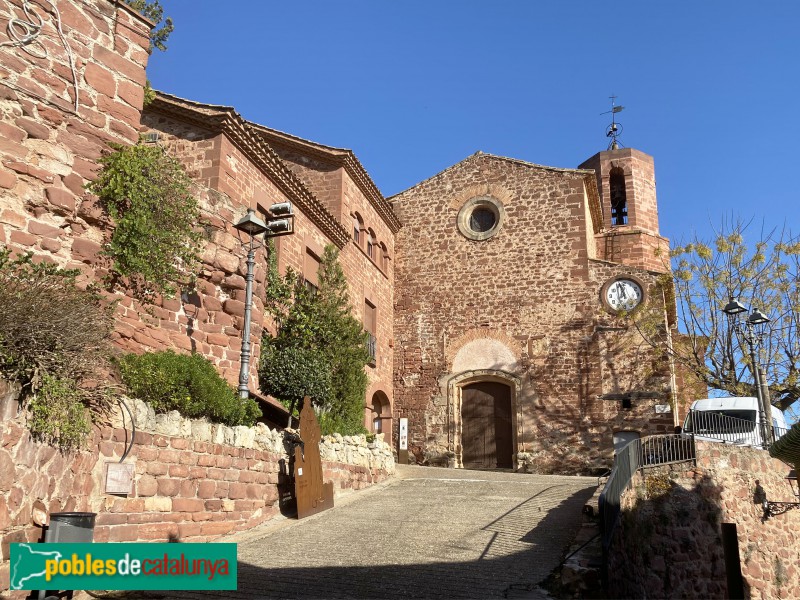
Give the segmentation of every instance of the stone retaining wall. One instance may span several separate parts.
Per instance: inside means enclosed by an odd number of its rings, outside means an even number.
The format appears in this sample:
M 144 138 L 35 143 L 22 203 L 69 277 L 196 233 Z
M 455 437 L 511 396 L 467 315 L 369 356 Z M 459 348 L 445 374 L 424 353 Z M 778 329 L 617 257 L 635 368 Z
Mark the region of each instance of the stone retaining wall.
M 149 541 L 208 541 L 227 533 L 248 529 L 275 516 L 279 512 L 277 484 L 281 460 L 286 458 L 282 433 L 260 424 L 254 427 L 230 427 L 181 418 L 176 412 L 157 415 L 144 402 L 128 399 L 137 429 L 132 449 L 124 462 L 134 464 L 133 493 L 126 495 L 104 494 L 106 462 L 119 462 L 131 439 L 130 418 L 124 426 L 119 413 L 108 425 L 96 428 L 85 452 L 63 453 L 31 439 L 21 414 L 0 423 L 0 589 L 8 587 L 9 543 L 41 540 L 43 530 L 32 523 L 33 508 L 41 505 L 50 512 L 87 511 L 98 513 L 94 539 L 98 542 Z M 325 480 L 333 481 L 336 492 L 361 489 L 394 475 L 394 461 L 391 449 L 379 436 L 370 444 L 364 436 L 325 436 L 320 444 Z M 16 414 L 9 404 L 15 402 L 3 383 L 0 396 L 6 400 L 1 414 Z
M 622 513 L 609 556 L 610 597 L 631 598 L 727 598 L 728 590 L 721 527 L 722 522 L 735 524 L 745 597 L 755 599 L 791 598 L 800 596 L 800 508 L 766 519 L 755 495 L 758 480 L 770 501 L 796 501 L 786 477 L 790 468 L 764 451 L 708 442 L 697 442 L 697 466 L 687 463 L 648 469 L 637 474 L 630 489 L 623 495 Z

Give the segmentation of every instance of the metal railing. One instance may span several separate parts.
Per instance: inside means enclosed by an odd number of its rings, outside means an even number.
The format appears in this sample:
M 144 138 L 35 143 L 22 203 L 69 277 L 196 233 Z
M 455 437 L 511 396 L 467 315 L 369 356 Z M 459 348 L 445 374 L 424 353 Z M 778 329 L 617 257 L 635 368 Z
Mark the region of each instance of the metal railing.
M 696 457 L 695 438 L 736 443 L 760 448 L 763 444 L 755 422 L 704 411 L 690 411 L 691 418 L 687 420 L 683 433 L 651 436 L 631 441 L 616 454 L 612 468 L 598 502 L 604 567 L 602 573 L 604 585 L 607 589 L 608 565 L 608 552 L 621 511 L 621 499 L 637 470 L 660 465 L 694 461 Z M 782 437 L 789 430 L 773 425 L 775 439 Z
M 616 454 L 611 472 L 599 499 L 600 523 L 604 551 L 608 549 L 620 512 L 621 496 L 628 487 L 636 471 L 641 468 L 674 463 L 695 461 L 695 449 L 693 437 L 680 434 L 669 434 L 667 435 L 657 435 L 631 441 Z
M 761 448 L 770 446 L 772 441 L 764 442 L 760 428 L 755 420 L 738 418 L 711 411 L 690 411 L 686 422 L 685 433 L 692 434 L 701 439 L 752 447 Z M 784 428 L 773 426 L 774 435 L 777 440 L 788 431 Z
M 368 333 L 367 345 L 367 349 L 369 356 L 369 360 L 368 364 L 371 366 L 376 366 L 376 350 L 377 342 L 376 338 L 372 333 Z

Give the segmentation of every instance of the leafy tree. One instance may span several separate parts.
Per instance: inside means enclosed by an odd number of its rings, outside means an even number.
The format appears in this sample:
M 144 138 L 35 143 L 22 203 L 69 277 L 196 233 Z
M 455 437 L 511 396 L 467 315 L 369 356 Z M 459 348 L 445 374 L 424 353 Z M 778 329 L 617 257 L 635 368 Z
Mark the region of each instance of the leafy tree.
M 174 29 L 172 18 L 163 16 L 164 11 L 159 0 L 124 0 L 125 3 L 149 20 L 153 22 L 156 26 L 152 31 L 150 37 L 150 53 L 155 48 L 165 52 L 167 48 L 166 41 Z M 163 25 L 159 26 L 163 20 Z
M 263 339 L 259 374 L 261 390 L 278 398 L 292 411 L 297 407 L 297 401 L 306 395 L 311 397 L 319 415 L 320 424 L 324 433 L 338 432 L 346 434 L 363 433 L 364 400 L 367 384 L 367 377 L 364 369 L 369 359 L 366 346 L 366 335 L 361 324 L 351 313 L 345 276 L 337 259 L 338 253 L 333 246 L 326 246 L 319 268 L 319 288 L 315 290 L 309 287 L 292 272 L 280 278 L 273 258 L 269 270 L 267 308 L 275 319 L 278 334 L 273 338 L 266 332 Z
M 686 332 L 672 344 L 672 353 L 677 361 L 692 372 L 708 387 L 738 396 L 756 396 L 755 379 L 747 345 L 733 327 L 731 320 L 722 310 L 731 298 L 736 298 L 751 310 L 758 308 L 772 319 L 763 328 L 758 359 L 767 377 L 772 403 L 785 410 L 800 398 L 800 382 L 797 377 L 800 364 L 800 294 L 798 287 L 800 276 L 800 240 L 786 231 L 760 231 L 753 241 L 748 241 L 749 223 L 737 221 L 723 224 L 711 241 L 696 238 L 672 251 L 672 271 L 680 325 Z M 637 323 L 644 331 L 648 328 L 641 318 Z
M 159 146 L 140 144 L 128 147 L 114 144 L 114 150 L 100 159 L 103 168 L 96 179 L 87 185 L 88 190 L 98 195 L 104 208 L 114 221 L 115 227 L 104 251 L 113 261 L 112 269 L 114 278 L 126 277 L 130 286 L 141 300 L 148 301 L 157 293 L 171 295 L 176 291 L 175 284 L 190 284 L 196 270 L 201 234 L 196 228 L 200 218 L 199 204 L 190 191 L 191 181 L 180 163 Z

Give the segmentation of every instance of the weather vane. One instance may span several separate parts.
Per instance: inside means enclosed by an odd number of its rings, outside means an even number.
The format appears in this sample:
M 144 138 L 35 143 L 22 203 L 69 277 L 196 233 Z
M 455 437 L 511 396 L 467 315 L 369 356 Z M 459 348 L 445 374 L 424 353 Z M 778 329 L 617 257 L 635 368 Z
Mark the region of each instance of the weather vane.
M 617 96 L 614 95 L 610 96 L 612 108 L 611 110 L 600 114 L 612 114 L 612 123 L 607 128 L 606 133 L 606 137 L 610 138 L 608 150 L 614 150 L 620 148 L 620 143 L 618 142 L 618 138 L 621 134 L 623 130 L 621 124 L 617 123 L 615 119 L 615 115 L 623 110 L 624 106 L 616 106 L 615 103 Z

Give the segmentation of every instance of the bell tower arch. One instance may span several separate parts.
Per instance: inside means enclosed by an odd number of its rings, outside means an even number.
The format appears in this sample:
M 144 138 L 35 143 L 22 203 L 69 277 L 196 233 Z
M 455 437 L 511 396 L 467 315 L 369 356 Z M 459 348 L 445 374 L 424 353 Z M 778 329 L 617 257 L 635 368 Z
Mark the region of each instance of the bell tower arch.
M 579 168 L 594 170 L 601 200 L 603 217 L 603 228 L 596 238 L 598 258 L 660 272 L 669 270 L 668 241 L 659 234 L 658 213 L 654 161 L 652 156 L 633 148 L 618 148 L 600 152 L 581 164 Z

